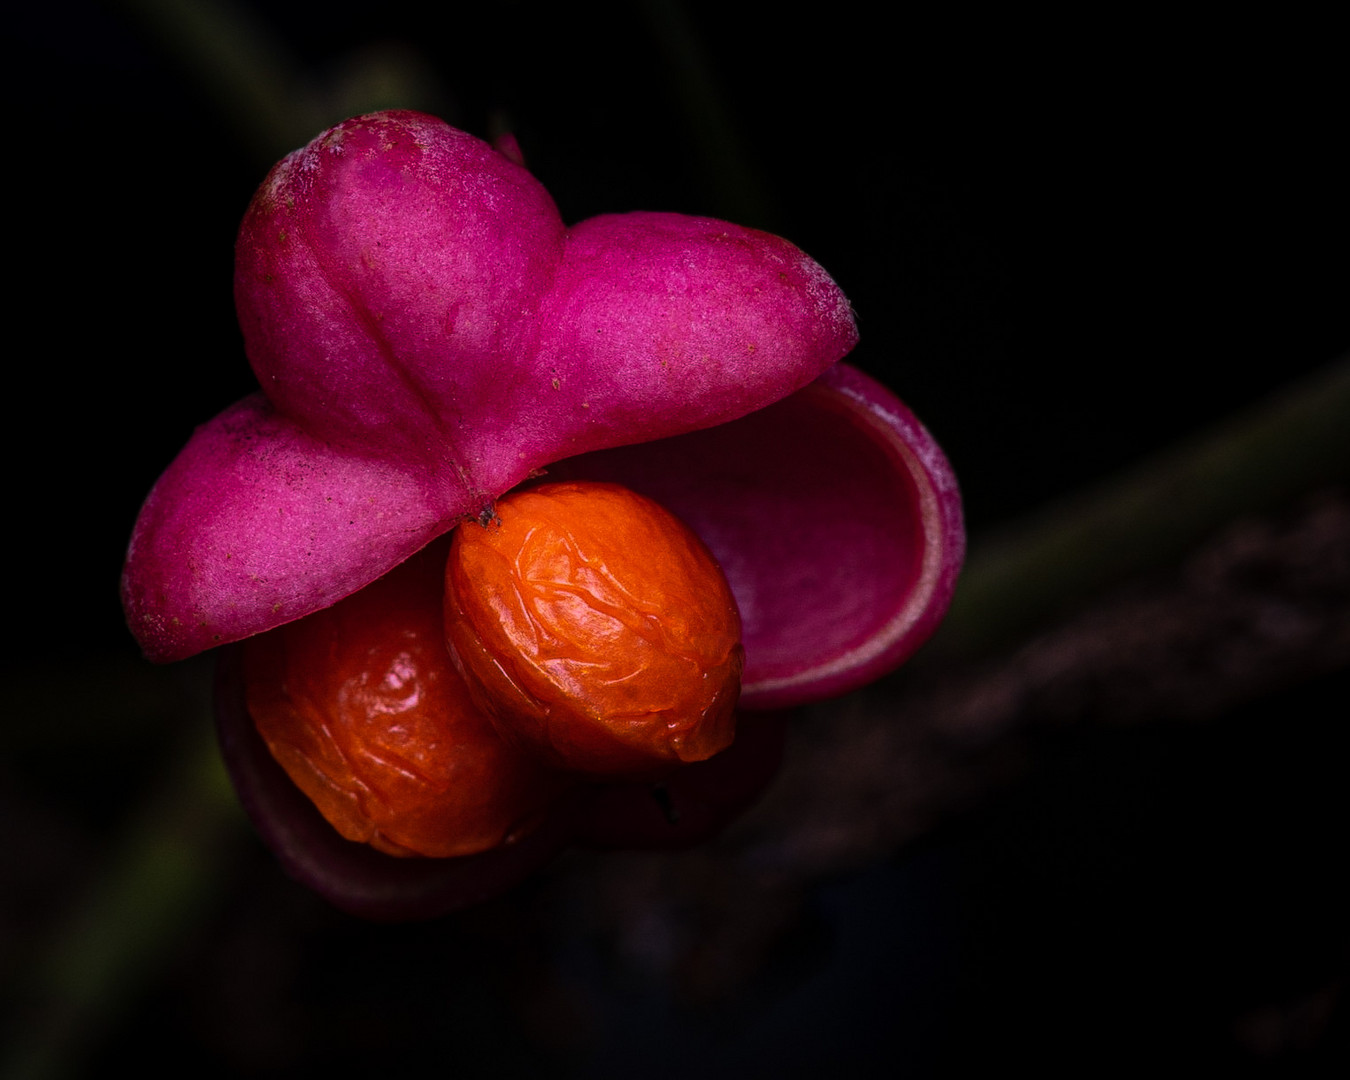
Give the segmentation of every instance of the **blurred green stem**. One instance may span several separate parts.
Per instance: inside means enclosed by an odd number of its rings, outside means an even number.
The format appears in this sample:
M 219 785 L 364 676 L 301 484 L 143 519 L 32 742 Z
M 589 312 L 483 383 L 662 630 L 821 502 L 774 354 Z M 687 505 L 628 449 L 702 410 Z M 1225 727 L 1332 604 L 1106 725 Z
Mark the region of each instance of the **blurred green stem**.
M 949 615 L 927 651 L 933 657 L 981 653 L 1013 641 L 1054 615 L 1084 601 L 1102 588 L 1129 575 L 1175 560 L 1210 532 L 1239 516 L 1267 511 L 1295 496 L 1350 477 L 1350 358 L 1345 358 L 1293 385 L 1258 406 L 1092 487 L 979 539 L 973 545 Z
M 47 1080 L 76 1074 L 84 1056 L 172 961 L 174 950 L 227 892 L 222 886 L 230 865 L 226 855 L 244 820 L 221 762 L 206 707 L 209 693 L 204 685 L 194 737 L 174 761 L 163 787 L 129 822 L 121 838 L 108 853 L 106 868 L 79 905 L 59 925 L 50 945 L 23 989 L 37 1012 L 14 1032 L 0 1074 L 7 1080 Z
M 169 58 L 185 67 L 190 82 L 199 86 L 234 127 L 239 138 L 260 161 L 271 162 L 308 141 L 324 127 L 318 93 L 301 66 L 265 24 L 257 20 L 248 9 L 229 0 L 118 0 L 119 5 L 135 18 Z
M 773 210 L 768 192 L 760 181 L 728 107 L 701 39 L 683 6 L 675 0 L 642 0 L 641 6 L 658 49 L 665 55 L 689 130 L 710 195 L 716 200 L 714 214 L 744 225 L 773 230 Z

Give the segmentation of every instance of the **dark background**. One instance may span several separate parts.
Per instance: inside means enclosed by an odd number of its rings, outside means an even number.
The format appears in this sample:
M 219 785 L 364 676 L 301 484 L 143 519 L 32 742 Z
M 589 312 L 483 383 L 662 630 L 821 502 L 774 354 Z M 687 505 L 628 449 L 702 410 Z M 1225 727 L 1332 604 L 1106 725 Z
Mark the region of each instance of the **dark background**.
M 20 972 L 85 885 L 100 844 L 127 824 L 178 743 L 172 728 L 136 715 L 147 682 L 116 601 L 120 561 L 141 499 L 195 426 L 253 388 L 231 307 L 232 239 L 250 195 L 274 159 L 338 118 L 355 71 L 396 72 L 398 98 L 484 136 L 509 128 L 569 222 L 602 212 L 653 208 L 727 217 L 783 234 L 821 261 L 853 300 L 863 339 L 852 360 L 895 388 L 941 440 L 961 479 L 974 535 L 1261 400 L 1349 347 L 1344 73 L 1328 26 L 1198 21 L 1134 12 L 1061 20 L 899 12 L 838 0 L 801 16 L 725 3 L 427 5 L 403 1 L 239 5 L 324 102 L 311 129 L 275 146 L 146 2 L 57 2 L 17 9 L 10 25 L 7 230 L 10 277 L 10 692 L 0 766 L 12 895 L 0 944 Z M 125 1059 L 234 1074 L 341 1075 L 382 1064 L 488 1073 L 544 1068 L 580 1075 L 804 1075 L 943 1074 L 963 1064 L 1152 1061 L 1167 1054 L 1242 1069 L 1319 1069 L 1344 1047 L 1332 1024 L 1261 1056 L 1234 1024 L 1270 1004 L 1329 1000 L 1344 1021 L 1345 918 L 1326 906 L 1325 867 L 1345 860 L 1331 718 L 1346 716 L 1344 676 L 1207 727 L 1085 737 L 1052 747 L 1026 780 L 864 875 L 820 887 L 800 931 L 737 1000 L 700 1012 L 581 941 L 549 941 L 552 965 L 586 990 L 582 1021 L 540 991 L 525 995 L 492 956 L 509 938 L 510 903 L 429 927 L 368 927 L 336 914 L 285 881 L 247 837 L 218 907 L 87 1042 L 91 1075 Z

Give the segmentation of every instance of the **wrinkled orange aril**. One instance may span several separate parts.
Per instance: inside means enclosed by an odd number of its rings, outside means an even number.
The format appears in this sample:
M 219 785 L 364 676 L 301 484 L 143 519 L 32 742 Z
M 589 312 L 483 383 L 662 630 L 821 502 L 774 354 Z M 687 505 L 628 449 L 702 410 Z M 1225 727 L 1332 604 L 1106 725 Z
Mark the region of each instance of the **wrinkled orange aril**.
M 473 702 L 448 656 L 442 620 L 442 598 L 447 542 L 438 542 L 341 603 L 244 643 L 244 668 L 248 709 L 274 757 L 342 835 L 390 854 L 442 857 L 465 855 L 492 848 L 526 833 L 536 825 L 566 782 L 503 740 Z
M 446 570 L 446 632 L 451 651 L 475 698 L 505 737 L 534 750 L 552 765 L 597 776 L 644 778 L 659 776 L 682 763 L 706 759 L 731 744 L 742 663 L 739 614 L 724 576 L 703 543 L 673 515 L 652 501 L 615 485 L 588 483 L 546 484 L 507 496 L 496 504 L 497 518 L 486 525 L 470 522 L 457 528 Z

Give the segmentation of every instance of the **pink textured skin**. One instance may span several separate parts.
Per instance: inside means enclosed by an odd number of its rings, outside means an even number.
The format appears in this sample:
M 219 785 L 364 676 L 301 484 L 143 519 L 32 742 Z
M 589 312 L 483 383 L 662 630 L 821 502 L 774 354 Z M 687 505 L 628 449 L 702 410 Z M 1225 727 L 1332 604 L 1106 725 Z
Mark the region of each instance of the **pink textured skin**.
M 249 358 L 263 389 L 199 429 L 151 493 L 134 530 L 122 581 L 129 624 L 150 659 L 166 662 L 257 633 L 327 606 L 364 585 L 544 465 L 570 455 L 712 427 L 763 408 L 807 384 L 852 349 L 857 333 L 845 298 L 817 264 L 782 239 L 717 221 L 656 213 L 600 217 L 565 230 L 547 193 L 518 163 L 434 118 L 393 111 L 347 121 L 283 160 L 266 179 L 244 218 L 237 247 L 236 300 Z

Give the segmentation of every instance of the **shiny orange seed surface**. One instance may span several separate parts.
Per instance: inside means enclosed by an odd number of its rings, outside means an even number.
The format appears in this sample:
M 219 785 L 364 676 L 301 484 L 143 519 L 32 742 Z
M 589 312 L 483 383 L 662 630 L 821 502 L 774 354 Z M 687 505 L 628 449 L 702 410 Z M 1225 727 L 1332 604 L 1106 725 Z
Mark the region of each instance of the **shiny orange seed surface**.
M 504 735 L 535 751 L 551 764 L 597 776 L 644 778 L 659 776 L 681 763 L 707 759 L 732 742 L 743 654 L 738 611 L 726 580 L 704 545 L 686 526 L 656 503 L 614 484 L 569 483 L 544 485 L 507 496 L 497 503 L 498 522 L 464 524 L 456 530 L 446 573 L 446 633 L 450 648 L 475 697 Z
M 437 542 L 367 588 L 334 606 L 245 642 L 244 662 L 247 702 L 257 728 L 280 764 L 342 835 L 393 855 L 456 856 L 487 850 L 531 830 L 565 782 L 504 741 L 471 700 L 447 653 L 441 615 L 446 542 Z

